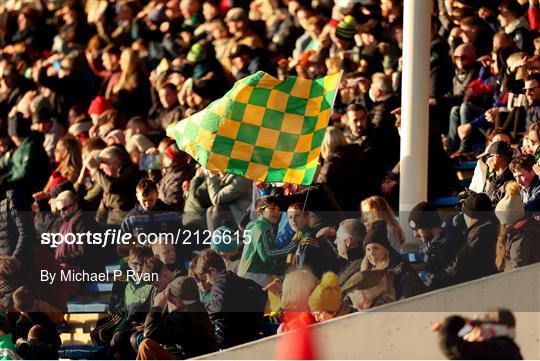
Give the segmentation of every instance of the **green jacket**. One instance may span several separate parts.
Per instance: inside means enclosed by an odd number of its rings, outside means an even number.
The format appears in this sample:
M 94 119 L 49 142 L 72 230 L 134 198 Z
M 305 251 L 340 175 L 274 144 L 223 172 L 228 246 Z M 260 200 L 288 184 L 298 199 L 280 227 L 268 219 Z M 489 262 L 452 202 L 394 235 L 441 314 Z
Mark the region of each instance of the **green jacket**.
M 46 183 L 49 175 L 49 158 L 46 153 L 38 135 L 33 134 L 24 139 L 14 152 L 11 157 L 8 164 L 9 169 L 4 180 L 4 184 L 9 188 L 17 187 L 31 193 L 42 189 Z
M 247 272 L 277 275 L 282 274 L 284 270 L 284 265 L 287 255 L 290 251 L 289 248 L 279 249 L 275 246 L 276 228 L 266 218 L 262 217 L 261 218 L 248 224 L 246 230 L 250 230 L 251 242 L 243 247 L 244 248 L 238 269 L 238 273 L 242 278 Z
M 3 336 L 0 336 L 0 360 L 17 360 L 21 358 L 16 354 L 15 350 L 15 346 L 13 342 L 13 337 L 11 333 L 9 333 Z

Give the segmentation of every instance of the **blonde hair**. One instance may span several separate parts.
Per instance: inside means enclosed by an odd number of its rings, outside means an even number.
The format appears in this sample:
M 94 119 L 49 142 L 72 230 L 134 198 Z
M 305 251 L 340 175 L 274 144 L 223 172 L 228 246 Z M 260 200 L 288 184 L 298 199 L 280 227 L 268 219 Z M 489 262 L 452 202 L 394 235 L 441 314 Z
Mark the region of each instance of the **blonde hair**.
M 371 263 L 368 258 L 367 253 L 364 257 L 361 262 L 360 270 L 362 271 L 377 270 L 383 270 L 387 269 L 390 263 L 390 259 L 389 252 L 383 245 L 383 247 L 385 251 L 385 255 L 382 261 L 376 265 L 374 267 Z
M 321 155 L 323 159 L 327 159 L 329 155 L 335 152 L 339 148 L 347 144 L 346 139 L 342 131 L 338 128 L 330 125 L 327 129 L 321 145 Z
M 387 222 L 389 230 L 389 238 L 398 241 L 401 245 L 405 243 L 405 237 L 404 233 L 395 217 L 392 209 L 388 203 L 383 197 L 377 196 L 371 196 L 361 201 L 360 206 L 360 210 L 363 224 L 370 223 L 379 220 L 383 220 Z
M 137 76 L 142 67 L 142 62 L 139 57 L 138 53 L 131 48 L 125 48 L 122 52 L 120 58 L 121 73 L 120 78 L 118 82 L 113 89 L 113 92 L 116 93 L 121 90 L 132 91 L 138 86 L 138 78 Z
M 308 302 L 310 296 L 320 281 L 309 270 L 303 269 L 298 269 L 286 274 L 282 285 L 281 308 L 287 311 L 305 311 L 310 309 Z

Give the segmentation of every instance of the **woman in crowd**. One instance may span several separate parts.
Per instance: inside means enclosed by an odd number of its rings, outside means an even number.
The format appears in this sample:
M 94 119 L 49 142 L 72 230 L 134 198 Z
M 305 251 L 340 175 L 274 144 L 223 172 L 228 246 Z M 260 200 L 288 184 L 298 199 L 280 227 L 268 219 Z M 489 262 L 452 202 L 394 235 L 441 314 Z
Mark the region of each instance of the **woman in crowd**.
M 361 148 L 356 144 L 348 144 L 344 134 L 340 128 L 331 126 L 327 128 L 321 147 L 321 155 L 323 162 L 317 177 L 317 183 L 321 183 L 325 184 L 333 191 L 336 198 L 343 210 L 350 211 L 357 210 L 359 202 L 362 198 L 362 164 L 363 154 Z
M 309 271 L 304 269 L 297 269 L 286 274 L 283 282 L 281 294 L 281 324 L 277 332 L 280 333 L 293 330 L 304 325 L 315 323 L 315 319 L 310 311 L 309 300 L 311 295 L 320 281 Z
M 363 244 L 365 252 L 365 256 L 361 264 L 361 271 L 378 270 L 387 270 L 389 274 L 393 279 L 393 285 L 398 299 L 406 298 L 420 294 L 426 291 L 425 286 L 412 266 L 402 259 L 399 253 L 395 251 L 388 240 L 387 223 L 382 220 L 372 222 L 368 227 L 368 231 L 364 240 Z
M 118 83 L 114 86 L 112 98 L 113 102 L 124 114 L 128 119 L 137 115 L 146 115 L 150 108 L 149 81 L 137 52 L 130 48 L 126 48 L 121 52 L 120 61 L 121 75 Z
M 360 206 L 362 221 L 365 224 L 380 220 L 387 222 L 387 230 L 390 243 L 395 250 L 399 252 L 402 246 L 405 242 L 405 236 L 392 209 L 384 198 L 379 196 L 371 196 L 361 201 Z

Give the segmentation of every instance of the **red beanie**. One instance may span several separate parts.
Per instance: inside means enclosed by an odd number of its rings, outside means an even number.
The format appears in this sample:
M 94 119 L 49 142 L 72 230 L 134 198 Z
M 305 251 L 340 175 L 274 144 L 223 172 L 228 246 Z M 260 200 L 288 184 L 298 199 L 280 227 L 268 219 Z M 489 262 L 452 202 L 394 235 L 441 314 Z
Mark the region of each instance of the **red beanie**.
M 165 155 L 170 158 L 176 163 L 181 164 L 183 164 L 187 161 L 184 153 L 180 151 L 176 145 L 172 144 L 165 149 Z
M 96 96 L 92 101 L 89 107 L 87 112 L 90 117 L 93 114 L 101 115 L 104 112 L 112 108 L 112 102 L 108 99 L 102 96 Z

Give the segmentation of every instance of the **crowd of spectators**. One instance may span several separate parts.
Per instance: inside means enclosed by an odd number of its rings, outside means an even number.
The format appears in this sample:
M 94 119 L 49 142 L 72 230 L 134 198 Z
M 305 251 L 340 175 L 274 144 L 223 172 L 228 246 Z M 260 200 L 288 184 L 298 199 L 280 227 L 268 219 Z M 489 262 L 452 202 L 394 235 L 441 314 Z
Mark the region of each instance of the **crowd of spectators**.
M 409 225 L 421 244 L 423 273 L 401 256 L 406 236 L 396 217 L 399 194 L 401 55 L 403 43 L 403 1 L 393 0 L 330 1 L 326 0 L 7 0 L 0 2 L 0 305 L 0 351 L 13 358 L 55 358 L 61 343 L 57 331 L 69 302 L 84 290 L 80 282 L 65 281 L 51 285 L 38 279 L 41 272 L 102 272 L 106 265 L 117 264 L 123 274 L 113 282 L 108 313 L 92 332 L 92 342 L 104 346 L 96 357 L 152 359 L 187 358 L 241 344 L 264 336 L 355 312 L 540 261 L 539 229 L 540 193 L 540 14 L 539 0 L 435 0 L 432 17 L 430 64 L 428 198 L 408 214 Z M 166 127 L 200 111 L 227 92 L 234 82 L 260 69 L 283 80 L 289 76 L 316 78 L 344 71 L 321 150 L 320 165 L 312 186 L 263 183 L 202 168 L 166 135 Z M 134 235 L 184 230 L 188 241 L 170 245 L 165 237 L 160 242 L 112 247 L 63 243 L 54 249 L 39 242 L 44 233 L 67 235 L 118 231 Z M 441 220 L 433 203 L 436 198 L 460 194 L 459 210 Z M 478 160 L 469 189 L 460 188 L 454 166 L 470 159 Z M 131 275 L 159 274 L 158 280 L 136 282 Z M 446 341 L 449 349 L 461 339 L 453 336 Z

